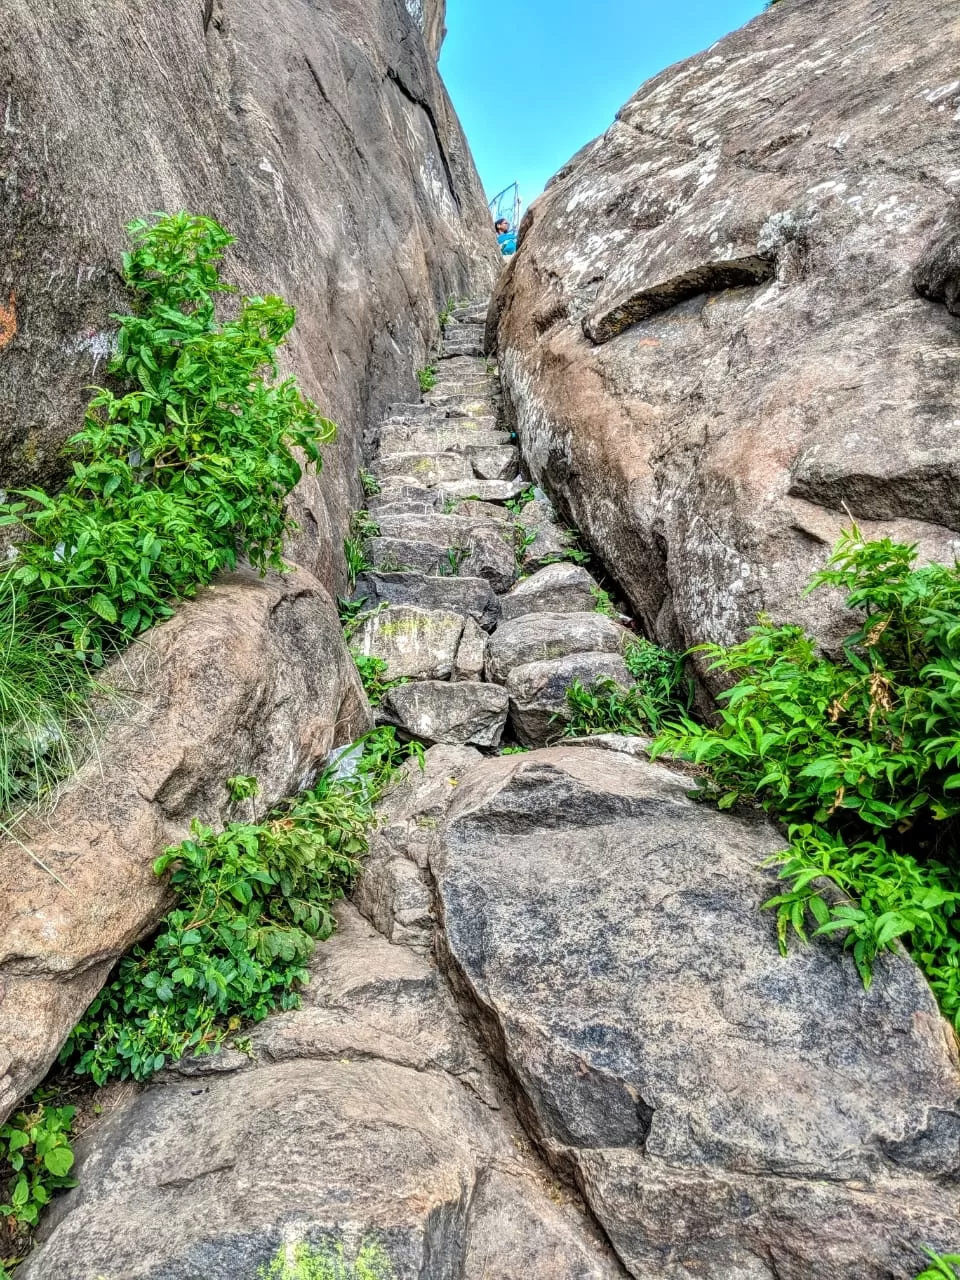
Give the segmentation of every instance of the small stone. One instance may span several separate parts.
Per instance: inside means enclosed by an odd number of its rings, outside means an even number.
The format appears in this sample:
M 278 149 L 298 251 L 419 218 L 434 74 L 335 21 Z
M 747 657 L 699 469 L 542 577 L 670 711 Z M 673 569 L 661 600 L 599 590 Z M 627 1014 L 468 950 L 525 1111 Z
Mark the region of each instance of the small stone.
M 470 445 L 467 450 L 475 475 L 484 480 L 511 480 L 519 474 L 519 451 L 514 445 L 501 445 L 494 447 Z

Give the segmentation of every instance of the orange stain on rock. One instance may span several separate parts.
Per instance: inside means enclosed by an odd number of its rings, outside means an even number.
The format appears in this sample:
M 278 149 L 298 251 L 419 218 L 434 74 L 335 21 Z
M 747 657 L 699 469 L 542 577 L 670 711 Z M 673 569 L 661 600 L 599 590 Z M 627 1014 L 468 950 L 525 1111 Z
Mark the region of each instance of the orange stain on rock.
M 7 347 L 17 332 L 16 309 L 16 301 L 15 292 L 11 289 L 7 305 L 0 302 L 0 352 Z

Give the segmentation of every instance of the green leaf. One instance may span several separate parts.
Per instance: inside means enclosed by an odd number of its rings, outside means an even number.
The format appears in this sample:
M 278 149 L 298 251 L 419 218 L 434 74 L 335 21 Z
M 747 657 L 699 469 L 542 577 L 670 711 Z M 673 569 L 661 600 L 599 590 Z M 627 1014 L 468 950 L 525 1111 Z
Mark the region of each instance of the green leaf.
M 72 1167 L 74 1162 L 74 1155 L 68 1146 L 61 1146 L 46 1152 L 43 1157 L 43 1162 L 47 1170 L 56 1177 L 64 1177 Z
M 90 609 L 101 618 L 111 623 L 115 623 L 118 618 L 117 610 L 114 604 L 106 595 L 101 592 L 97 592 L 90 599 Z

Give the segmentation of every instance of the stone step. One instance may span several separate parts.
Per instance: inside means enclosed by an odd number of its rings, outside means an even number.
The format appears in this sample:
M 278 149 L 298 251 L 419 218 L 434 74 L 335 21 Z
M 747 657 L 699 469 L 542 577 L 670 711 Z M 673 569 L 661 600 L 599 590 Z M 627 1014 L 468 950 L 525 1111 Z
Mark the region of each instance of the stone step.
M 523 543 L 520 550 L 521 564 L 525 572 L 534 573 L 564 556 L 576 542 L 575 536 L 560 523 L 552 506 L 546 498 L 538 498 L 526 504 L 517 514 L 517 522 L 523 532 Z
M 431 418 L 470 418 L 482 421 L 491 418 L 496 422 L 496 406 L 484 400 L 469 402 L 473 408 L 464 408 L 465 402 L 461 397 L 456 397 L 451 400 L 440 403 L 433 403 L 422 401 L 415 403 L 393 403 L 388 408 L 386 421 Z
M 406 480 L 401 477 L 391 477 L 384 480 L 379 493 L 368 497 L 367 504 L 369 511 L 374 515 L 397 503 L 422 505 L 427 509 L 437 509 L 445 500 L 437 488 L 425 487 L 415 482 Z
M 398 415 L 384 419 L 380 426 L 381 433 L 388 428 L 405 427 L 410 430 L 432 427 L 437 428 L 456 429 L 465 431 L 484 430 L 492 431 L 500 429 L 497 416 L 492 412 L 478 416 L 449 415 L 442 410 L 407 416 Z
M 493 480 L 483 481 L 476 479 L 468 480 L 444 481 L 436 486 L 442 499 L 473 499 L 493 503 L 503 503 L 517 499 L 529 485 L 529 481 L 519 476 L 509 480 Z
M 507 719 L 509 699 L 505 690 L 498 686 L 476 682 L 423 681 L 405 684 L 389 691 L 378 714 L 379 722 L 396 725 L 401 733 L 430 745 L 443 743 L 472 745 L 480 748 L 493 749 L 499 745 Z
M 509 446 L 512 439 L 510 433 L 498 430 L 486 430 L 473 426 L 465 428 L 458 424 L 475 421 L 468 419 L 453 420 L 445 419 L 443 425 L 432 423 L 426 426 L 416 426 L 406 423 L 385 424 L 381 431 L 379 450 L 380 455 L 402 452 L 458 452 L 468 447 L 490 447 Z
M 483 416 L 498 412 L 498 397 L 484 396 L 438 395 L 432 392 L 425 395 L 423 403 L 427 412 L 433 409 L 441 409 L 446 411 L 447 415 L 453 417 L 460 416 L 473 417 L 478 415 Z
M 451 310 L 451 319 L 458 323 L 475 324 L 485 324 L 489 306 L 489 299 L 475 300 Z
M 464 614 L 442 609 L 429 609 L 409 604 L 391 605 L 362 617 L 351 637 L 351 646 L 364 656 L 378 658 L 387 662 L 386 679 L 406 678 L 429 680 L 449 678 L 456 671 L 458 651 L 464 630 Z
M 486 631 L 493 630 L 500 618 L 500 601 L 487 580 L 477 577 L 440 577 L 414 572 L 367 572 L 358 576 L 352 598 L 365 601 L 365 608 L 374 609 L 382 605 L 415 604 L 426 609 L 447 609 L 472 618 Z
M 498 520 L 487 516 L 467 517 L 444 513 L 433 513 L 425 515 L 377 515 L 381 536 L 431 542 L 447 547 L 464 546 L 477 529 L 485 533 L 491 530 L 512 549 L 514 544 L 513 525 L 507 513 L 502 511 Z
M 447 538 L 442 527 L 436 531 L 437 536 L 393 536 L 388 531 L 367 540 L 365 548 L 373 568 L 382 572 L 413 571 L 430 575 L 480 577 L 486 580 L 498 595 L 506 593 L 516 580 L 518 571 L 514 551 L 493 521 L 477 521 L 467 529 L 458 531 Z M 390 519 L 384 522 L 386 529 L 403 529 Z M 418 517 L 399 517 L 403 520 L 417 521 Z M 416 532 L 416 525 L 409 525 L 411 534 Z
M 509 621 L 502 621 L 494 635 L 487 650 L 486 677 L 490 682 L 506 684 L 513 670 L 530 663 L 562 658 L 575 653 L 600 653 L 620 655 L 632 638 L 630 632 L 606 616 L 592 612 L 567 614 L 538 613 L 521 615 Z
M 528 614 L 547 613 L 554 614 L 589 613 L 595 610 L 598 587 L 591 575 L 583 567 L 564 561 L 543 568 L 518 582 L 501 601 L 503 620 L 511 620 Z
M 455 333 L 444 337 L 442 348 L 437 354 L 437 358 L 442 360 L 464 355 L 469 356 L 483 356 L 485 347 L 483 331 L 476 337 L 460 336 Z
M 415 452 L 411 451 L 377 457 L 371 465 L 371 470 L 379 479 L 386 479 L 392 476 L 406 477 L 424 487 L 431 487 L 446 481 L 468 480 L 475 474 L 469 456 L 463 453 L 441 452 Z

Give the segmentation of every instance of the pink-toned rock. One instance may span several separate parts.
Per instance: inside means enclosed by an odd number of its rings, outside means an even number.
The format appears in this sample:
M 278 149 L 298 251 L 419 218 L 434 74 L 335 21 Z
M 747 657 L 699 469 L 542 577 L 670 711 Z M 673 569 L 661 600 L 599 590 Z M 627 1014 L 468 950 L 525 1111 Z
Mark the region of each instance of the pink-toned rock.
M 954 0 L 875 7 L 869 0 L 783 0 L 739 31 L 650 81 L 627 103 L 610 129 L 563 168 L 525 218 L 520 249 L 497 297 L 503 378 L 529 469 L 554 492 L 654 635 L 670 645 L 739 640 L 760 610 L 814 627 L 828 642 L 834 635 L 838 601 L 820 593 L 801 601 L 800 590 L 850 511 L 869 533 L 922 542 L 928 555 L 952 561 L 960 542 L 960 330 L 947 308 L 957 299 L 956 199 L 960 184 L 960 82 L 957 78 L 960 17 Z

